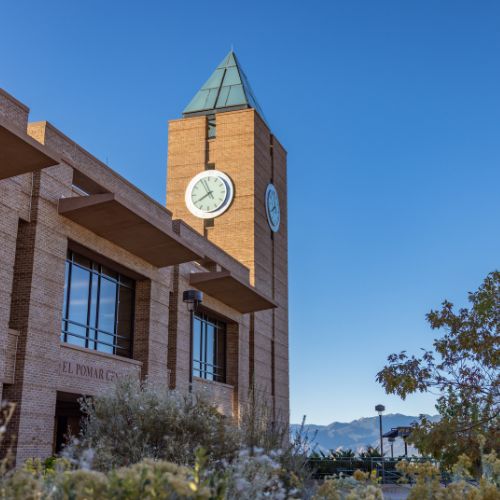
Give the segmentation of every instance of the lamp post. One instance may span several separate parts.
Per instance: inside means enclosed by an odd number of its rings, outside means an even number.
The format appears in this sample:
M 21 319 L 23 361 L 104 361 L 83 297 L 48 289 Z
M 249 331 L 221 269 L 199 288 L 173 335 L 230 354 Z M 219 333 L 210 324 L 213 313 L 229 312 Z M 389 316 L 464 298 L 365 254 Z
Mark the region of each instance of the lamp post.
M 382 414 L 385 410 L 385 406 L 384 406 L 380 404 L 375 406 L 375 410 L 378 412 L 379 416 L 379 420 L 380 440 L 380 450 L 381 456 L 383 459 L 383 441 L 382 420 Z
M 189 392 L 192 392 L 193 376 L 193 335 L 194 313 L 199 305 L 203 300 L 203 295 L 201 291 L 195 290 L 185 290 L 183 293 L 183 302 L 186 303 L 190 316 L 190 349 L 189 372 Z

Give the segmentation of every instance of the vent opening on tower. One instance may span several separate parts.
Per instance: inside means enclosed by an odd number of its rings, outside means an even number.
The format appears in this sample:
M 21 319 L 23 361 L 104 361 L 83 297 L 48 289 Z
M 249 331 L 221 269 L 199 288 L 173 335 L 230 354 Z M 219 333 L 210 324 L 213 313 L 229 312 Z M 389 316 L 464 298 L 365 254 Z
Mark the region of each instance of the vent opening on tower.
M 212 139 L 216 137 L 216 119 L 214 114 L 207 116 L 207 137 L 208 139 Z

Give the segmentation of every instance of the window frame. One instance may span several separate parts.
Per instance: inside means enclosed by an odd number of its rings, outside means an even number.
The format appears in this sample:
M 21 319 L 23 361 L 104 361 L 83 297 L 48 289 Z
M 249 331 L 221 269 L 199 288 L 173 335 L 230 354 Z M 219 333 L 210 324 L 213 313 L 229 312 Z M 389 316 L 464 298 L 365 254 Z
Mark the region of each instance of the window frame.
M 220 383 L 226 383 L 227 377 L 227 322 L 214 315 L 204 310 L 193 311 L 192 332 L 192 341 L 193 345 L 192 354 L 192 376 L 205 380 Z M 213 354 L 211 362 L 207 357 L 208 350 L 207 345 L 208 339 L 207 326 L 209 325 L 214 326 L 214 332 Z M 197 319 L 201 323 L 199 344 L 200 359 L 195 359 L 195 344 L 196 338 L 195 333 L 196 323 Z M 217 362 L 220 356 L 222 363 Z M 221 348 L 220 343 L 222 343 L 222 353 Z
M 95 260 L 72 250 L 68 249 L 65 264 L 65 285 L 61 325 L 61 341 L 66 343 L 98 352 L 128 358 L 132 358 L 135 327 L 136 286 L 135 280 L 114 269 Z M 74 266 L 79 268 L 89 273 L 89 280 L 87 286 L 87 300 L 86 325 L 69 318 L 71 302 L 72 277 Z M 113 332 L 99 328 L 99 318 L 101 303 L 101 288 L 103 279 L 113 282 L 116 287 L 114 305 L 114 315 Z M 130 332 L 129 337 L 118 334 L 119 319 L 120 291 L 121 287 L 126 288 L 131 291 Z M 85 335 L 79 334 L 69 330 L 69 324 L 85 330 Z M 113 338 L 113 345 L 106 341 L 99 340 L 99 333 Z M 84 346 L 70 341 L 67 337 L 73 337 L 84 341 Z M 98 280 L 94 306 L 92 299 L 94 284 L 94 280 Z M 128 348 L 121 347 L 118 338 L 128 342 Z M 75 260 L 75 256 L 88 262 L 89 267 Z M 112 352 L 99 349 L 99 345 L 111 348 Z M 105 273 L 104 269 L 112 271 L 115 277 Z M 91 324 L 91 314 L 95 314 L 93 324 Z

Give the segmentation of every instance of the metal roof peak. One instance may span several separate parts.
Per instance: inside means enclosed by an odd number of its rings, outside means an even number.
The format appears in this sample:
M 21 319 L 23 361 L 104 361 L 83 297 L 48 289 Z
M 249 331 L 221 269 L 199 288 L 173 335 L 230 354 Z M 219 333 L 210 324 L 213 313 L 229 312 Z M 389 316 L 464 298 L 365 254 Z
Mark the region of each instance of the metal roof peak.
M 231 49 L 212 74 L 183 111 L 183 116 L 206 114 L 237 109 L 252 108 L 256 110 L 265 121 L 265 117 L 254 95 L 247 78 L 239 62 L 233 49 Z

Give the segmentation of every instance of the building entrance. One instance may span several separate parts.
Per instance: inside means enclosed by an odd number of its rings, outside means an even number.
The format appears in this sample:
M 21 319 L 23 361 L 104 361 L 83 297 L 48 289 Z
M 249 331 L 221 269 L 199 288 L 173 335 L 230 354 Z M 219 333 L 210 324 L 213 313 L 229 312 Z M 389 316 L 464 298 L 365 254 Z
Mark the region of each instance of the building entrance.
M 67 442 L 69 436 L 76 436 L 79 434 L 80 430 L 81 419 L 83 415 L 80 409 L 80 405 L 78 400 L 82 395 L 68 393 L 58 392 L 57 395 L 55 419 L 54 448 L 54 453 L 59 453 Z

